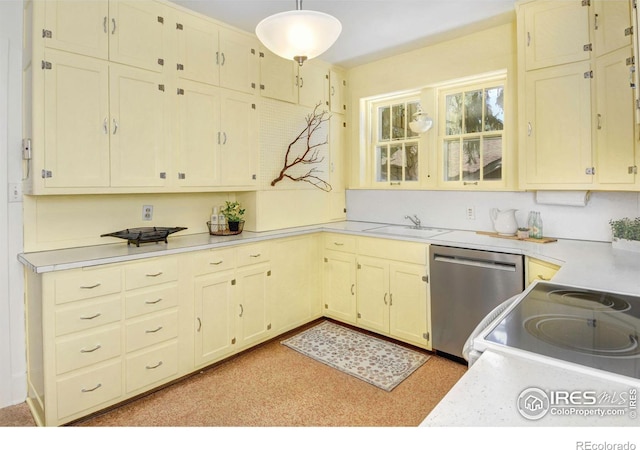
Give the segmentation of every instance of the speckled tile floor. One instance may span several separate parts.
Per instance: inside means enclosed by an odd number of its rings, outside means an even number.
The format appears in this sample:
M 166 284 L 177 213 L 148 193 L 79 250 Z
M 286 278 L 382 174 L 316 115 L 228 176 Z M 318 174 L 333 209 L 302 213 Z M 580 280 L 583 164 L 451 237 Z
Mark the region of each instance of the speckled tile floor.
M 307 357 L 280 344 L 283 339 L 296 333 L 292 332 L 151 394 L 117 408 L 77 422 L 72 425 L 96 427 L 103 426 L 132 427 L 145 426 L 290 427 L 313 426 L 348 427 L 359 426 L 417 426 L 465 372 L 466 366 L 427 352 L 432 357 L 391 392 L 387 392 Z M 33 426 L 34 422 L 25 403 L 0 410 L 0 426 Z

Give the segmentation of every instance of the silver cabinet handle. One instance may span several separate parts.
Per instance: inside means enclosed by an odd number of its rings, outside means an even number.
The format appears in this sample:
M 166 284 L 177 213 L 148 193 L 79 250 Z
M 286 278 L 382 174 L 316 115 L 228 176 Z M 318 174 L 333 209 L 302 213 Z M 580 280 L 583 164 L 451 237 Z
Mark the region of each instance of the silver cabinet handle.
M 220 65 L 223 66 L 224 66 L 225 62 L 226 62 L 226 58 L 224 52 L 221 52 L 222 61 Z
M 116 22 L 115 18 L 112 18 L 112 33 L 111 33 L 112 35 L 115 34 L 116 28 Z
M 163 329 L 163 327 L 162 326 L 158 326 L 156 329 L 152 330 L 145 330 L 145 333 L 155 333 Z
M 102 385 L 103 384 L 99 383 L 93 388 L 87 389 L 83 388 L 82 387 L 81 392 L 85 393 L 92 392 L 96 390 L 102 386 Z
M 155 369 L 161 366 L 164 363 L 161 361 L 160 360 L 157 364 L 150 366 L 149 365 L 145 366 L 145 368 L 150 370 Z
M 261 256 L 261 253 L 256 253 L 258 254 L 250 254 L 249 256 L 252 258 L 257 258 Z
M 103 122 L 103 128 L 104 134 L 108 134 L 108 120 L 105 116 L 105 118 Z
M 303 88 L 304 82 L 304 81 L 303 77 L 300 77 L 300 83 L 299 87 L 302 88 Z
M 202 322 L 200 318 L 198 317 L 197 319 L 198 323 L 197 332 L 200 332 L 202 327 Z
M 334 245 L 338 246 L 342 246 L 345 244 L 341 242 L 334 242 Z
M 156 304 L 162 301 L 164 299 L 160 298 L 156 299 L 158 300 L 152 301 L 154 300 L 149 300 L 145 301 L 145 304 L 150 305 Z
M 100 314 L 102 313 L 97 313 L 91 316 L 81 316 L 80 319 L 83 320 L 91 320 L 96 318 L 102 315 Z
M 385 305 L 389 304 L 387 302 L 387 297 L 388 293 L 385 292 L 384 297 L 384 303 Z
M 392 306 L 393 304 L 393 297 L 391 292 L 389 295 L 390 300 L 389 302 L 389 306 Z
M 355 285 L 356 284 L 352 284 L 351 287 L 351 295 L 355 295 L 354 291 Z
M 243 317 L 244 309 L 243 310 L 243 305 L 241 304 L 239 304 L 241 310 L 240 313 L 239 317 Z
M 597 114 L 597 128 L 598 130 L 602 129 L 602 125 L 601 121 L 602 117 L 601 114 Z
M 528 122 L 527 125 L 527 135 L 530 136 L 532 135 L 532 126 L 531 122 Z
M 106 16 L 104 16 L 103 23 L 103 29 L 105 34 L 109 33 L 108 32 L 108 17 Z
M 161 271 L 153 274 L 146 274 L 146 277 L 154 277 L 154 278 L 159 276 L 163 274 L 163 272 Z
M 551 279 L 543 276 L 544 275 L 539 274 L 538 276 L 537 274 L 537 278 L 544 281 L 548 281 Z
M 90 349 L 81 349 L 80 352 L 83 353 L 91 353 L 101 348 L 101 345 L 99 344 L 97 344 L 94 348 Z
M 89 286 L 80 286 L 80 289 L 93 289 L 100 286 L 102 284 L 100 283 L 96 283 L 96 284 Z
M 225 145 L 227 141 L 227 137 L 226 132 L 218 132 L 218 144 Z M 225 139 L 221 139 L 222 136 Z
M 331 86 L 331 96 L 334 96 L 335 94 L 335 87 L 333 86 Z
M 117 132 L 118 128 L 118 123 L 116 119 L 114 117 L 113 122 L 113 127 L 114 125 L 113 134 L 114 136 Z
M 223 263 L 223 260 L 219 260 L 221 261 L 213 262 L 208 263 L 211 265 L 219 265 Z
M 530 32 L 527 32 L 527 47 L 531 46 L 530 45 L 531 40 L 531 36 Z

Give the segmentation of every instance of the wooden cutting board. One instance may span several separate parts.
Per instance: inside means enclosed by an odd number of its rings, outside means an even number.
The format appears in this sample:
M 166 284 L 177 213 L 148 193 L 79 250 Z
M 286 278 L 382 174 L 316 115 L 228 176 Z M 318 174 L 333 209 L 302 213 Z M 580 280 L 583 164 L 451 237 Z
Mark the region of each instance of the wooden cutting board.
M 526 242 L 545 243 L 556 242 L 557 240 L 556 238 L 552 238 L 544 237 L 540 239 L 534 238 L 530 238 L 520 239 L 516 236 L 509 236 L 501 235 L 496 232 L 477 231 L 476 234 L 486 235 L 489 236 L 506 239 L 525 241 Z

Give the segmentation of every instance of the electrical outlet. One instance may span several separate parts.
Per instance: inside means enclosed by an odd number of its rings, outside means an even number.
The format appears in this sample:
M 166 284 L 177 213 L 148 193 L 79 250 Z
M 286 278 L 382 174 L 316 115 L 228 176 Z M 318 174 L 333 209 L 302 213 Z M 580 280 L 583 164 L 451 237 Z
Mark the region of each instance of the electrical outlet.
M 142 220 L 147 221 L 148 221 L 152 220 L 153 216 L 153 206 L 151 205 L 144 205 L 143 207 L 142 216 Z
M 471 206 L 468 206 L 466 209 L 466 216 L 467 220 L 475 220 L 475 207 Z
M 22 198 L 22 187 L 21 183 L 9 183 L 8 188 L 8 200 L 10 203 L 13 202 L 20 202 Z

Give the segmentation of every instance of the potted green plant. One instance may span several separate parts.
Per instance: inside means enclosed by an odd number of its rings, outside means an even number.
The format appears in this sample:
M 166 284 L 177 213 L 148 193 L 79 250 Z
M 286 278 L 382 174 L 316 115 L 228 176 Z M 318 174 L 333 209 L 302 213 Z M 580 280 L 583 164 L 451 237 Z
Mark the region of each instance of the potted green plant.
M 226 201 L 224 206 L 221 211 L 221 214 L 223 214 L 228 224 L 230 231 L 241 231 L 240 227 L 244 222 L 243 218 L 245 211 L 241 206 L 239 202 L 233 201 L 235 202 Z
M 634 218 L 636 219 L 625 218 L 609 221 L 613 235 L 612 244 L 613 248 L 633 251 L 640 252 L 640 217 Z

